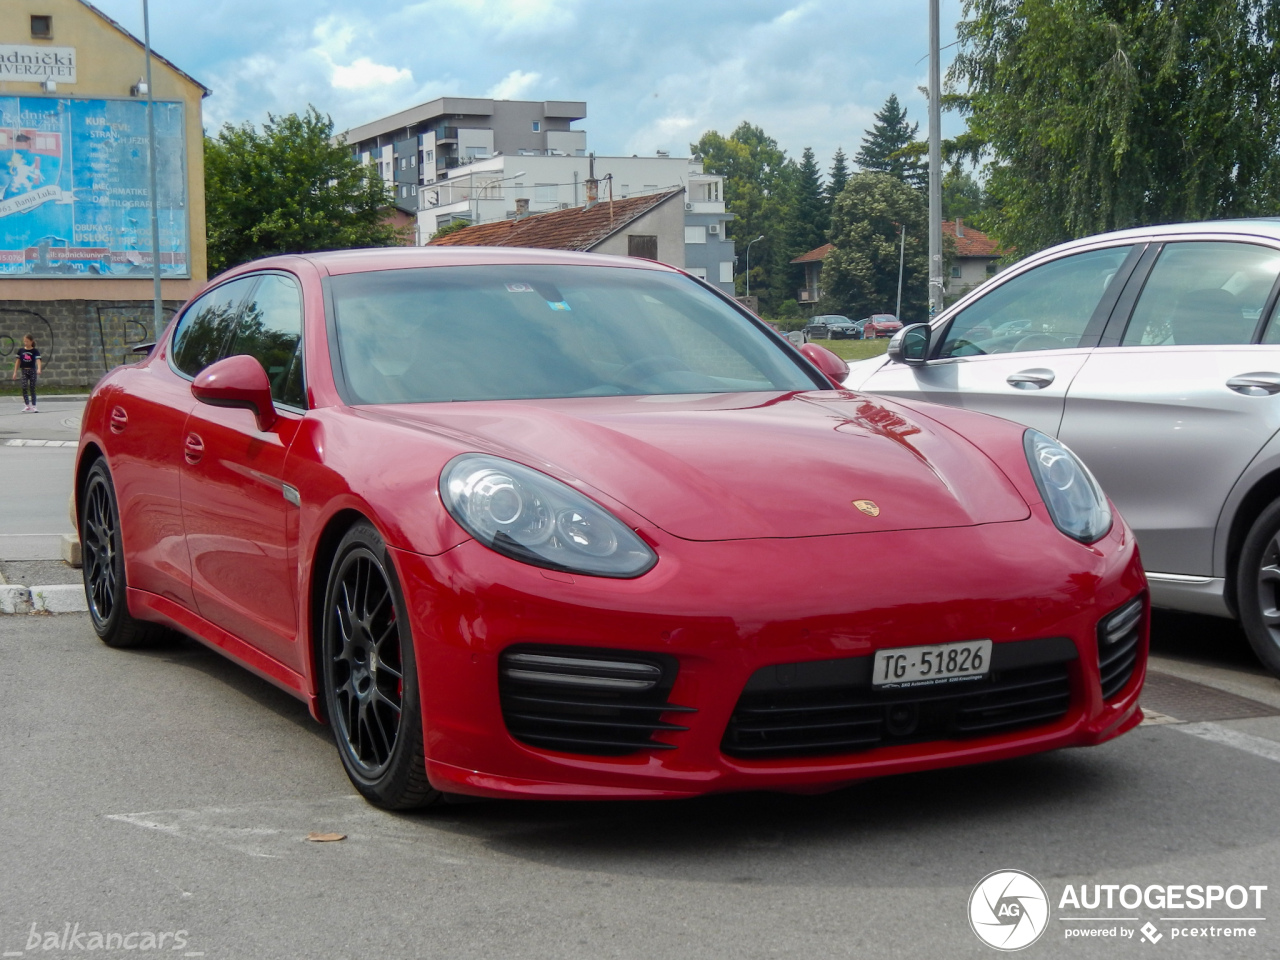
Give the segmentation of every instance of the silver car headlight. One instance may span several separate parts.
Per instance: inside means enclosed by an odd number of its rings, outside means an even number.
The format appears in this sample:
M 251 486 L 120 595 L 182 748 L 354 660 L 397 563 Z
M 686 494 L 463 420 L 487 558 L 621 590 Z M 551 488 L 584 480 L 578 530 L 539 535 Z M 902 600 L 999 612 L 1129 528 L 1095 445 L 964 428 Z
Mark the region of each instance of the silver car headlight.
M 1033 476 L 1052 519 L 1060 531 L 1072 538 L 1086 544 L 1096 542 L 1110 531 L 1113 519 L 1104 493 L 1083 462 L 1062 443 L 1038 431 L 1030 429 L 1024 434 L 1024 446 Z
M 501 554 L 535 566 L 602 577 L 633 578 L 646 573 L 657 561 L 656 553 L 625 524 L 578 491 L 538 471 L 501 458 L 478 454 L 465 454 L 452 460 L 441 473 L 440 490 L 444 505 L 452 517 L 477 540 Z

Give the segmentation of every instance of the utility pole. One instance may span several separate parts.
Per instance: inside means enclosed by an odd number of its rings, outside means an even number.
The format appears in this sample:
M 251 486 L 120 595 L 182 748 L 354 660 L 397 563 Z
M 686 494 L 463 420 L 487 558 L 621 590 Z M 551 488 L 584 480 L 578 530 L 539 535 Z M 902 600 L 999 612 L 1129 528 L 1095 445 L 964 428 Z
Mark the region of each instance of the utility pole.
M 148 156 L 153 286 L 153 313 L 154 337 L 158 339 L 164 329 L 159 232 L 156 141 L 154 113 L 154 97 L 152 79 L 148 0 L 143 0 L 146 98 L 146 108 L 148 135 Z
M 943 266 L 942 247 L 940 98 L 941 94 L 940 69 L 940 29 L 939 0 L 929 0 L 929 163 L 928 176 L 929 198 L 929 313 L 931 318 L 943 308 Z

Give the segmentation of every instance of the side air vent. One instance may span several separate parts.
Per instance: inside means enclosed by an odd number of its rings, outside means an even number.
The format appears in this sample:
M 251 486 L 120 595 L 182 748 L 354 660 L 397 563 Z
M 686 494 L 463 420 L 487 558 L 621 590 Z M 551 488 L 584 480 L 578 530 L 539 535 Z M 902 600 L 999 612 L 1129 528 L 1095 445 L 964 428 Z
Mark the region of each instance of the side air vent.
M 1144 597 L 1140 595 L 1102 619 L 1097 628 L 1099 666 L 1103 699 L 1109 700 L 1116 696 L 1128 683 L 1134 672 L 1144 625 Z
M 696 713 L 695 709 L 666 702 L 679 668 L 675 658 L 659 654 L 566 646 L 520 645 L 509 648 L 500 656 L 499 689 L 505 724 L 513 737 L 532 746 L 570 753 L 617 756 L 642 750 L 675 749 L 674 745 L 652 739 L 657 732 L 682 732 L 689 728 L 662 720 L 663 713 Z

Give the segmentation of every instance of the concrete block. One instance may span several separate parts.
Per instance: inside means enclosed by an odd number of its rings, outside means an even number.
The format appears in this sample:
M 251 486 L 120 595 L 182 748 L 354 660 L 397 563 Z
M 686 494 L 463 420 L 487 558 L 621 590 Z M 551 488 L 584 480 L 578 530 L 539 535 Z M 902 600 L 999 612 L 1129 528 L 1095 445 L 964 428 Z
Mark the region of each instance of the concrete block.
M 81 544 L 77 536 L 73 534 L 63 534 L 61 542 L 61 556 L 64 562 L 75 568 L 80 568 L 82 564 L 82 551 Z
M 32 606 L 36 612 L 62 613 L 85 612 L 88 608 L 83 585 L 73 584 L 57 584 L 30 587 Z
M 2 585 L 0 589 L 0 613 L 11 614 L 29 613 L 32 609 L 31 596 L 27 587 L 19 585 Z

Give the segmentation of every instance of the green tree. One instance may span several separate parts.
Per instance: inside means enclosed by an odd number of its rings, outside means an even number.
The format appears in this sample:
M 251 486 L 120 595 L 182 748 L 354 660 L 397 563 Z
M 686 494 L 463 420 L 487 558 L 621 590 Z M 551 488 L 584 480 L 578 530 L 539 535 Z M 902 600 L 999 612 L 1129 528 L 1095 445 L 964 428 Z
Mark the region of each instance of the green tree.
M 927 189 L 927 169 L 920 162 L 916 152 L 911 149 L 916 140 L 919 124 L 908 124 L 906 110 L 902 108 L 895 94 L 891 94 L 880 111 L 876 113 L 873 128 L 865 132 L 862 145 L 854 159 L 862 171 L 884 173 L 895 177 L 922 191 Z
M 835 199 L 840 195 L 848 181 L 850 175 L 846 156 L 842 148 L 838 147 L 834 155 L 825 190 L 829 214 L 834 205 Z
M 260 133 L 252 124 L 224 125 L 215 138 L 205 138 L 205 174 L 209 267 L 212 274 L 264 255 L 401 244 L 405 238 L 384 219 L 391 197 L 381 178 L 360 163 L 346 146 L 333 141 L 333 122 L 311 106 L 303 115 L 269 116 Z
M 986 195 L 982 186 L 969 172 L 954 166 L 945 173 L 942 182 L 942 216 L 944 220 L 954 220 L 960 217 L 967 221 L 973 221 L 980 218 L 986 206 Z
M 967 152 L 988 161 L 987 187 L 992 208 L 983 221 L 996 238 L 1025 254 L 1060 241 L 1118 228 L 1164 222 L 1275 213 L 1280 196 L 1280 88 L 1274 80 L 1280 70 L 1280 5 L 1273 0 L 965 0 L 959 31 L 961 48 L 949 76 L 968 115 Z
M 745 291 L 746 246 L 758 236 L 766 237 L 751 248 L 751 291 L 762 299 L 761 310 L 768 311 L 776 307 L 775 294 L 786 288 L 784 255 L 788 247 L 787 209 L 790 202 L 795 164 L 787 160 L 785 152 L 760 128 L 744 121 L 727 138 L 714 131 L 707 131 L 690 149 L 692 154 L 701 157 L 706 171 L 725 176 L 725 197 L 727 209 L 736 216 L 729 227 L 739 264 L 736 280 L 740 293 Z
M 822 266 L 823 311 L 859 318 L 878 312 L 895 312 L 899 261 L 899 223 L 906 226 L 902 311 L 904 323 L 926 320 L 927 302 L 927 204 L 921 193 L 895 177 L 882 173 L 854 174 L 834 205 L 831 228 L 832 250 Z

